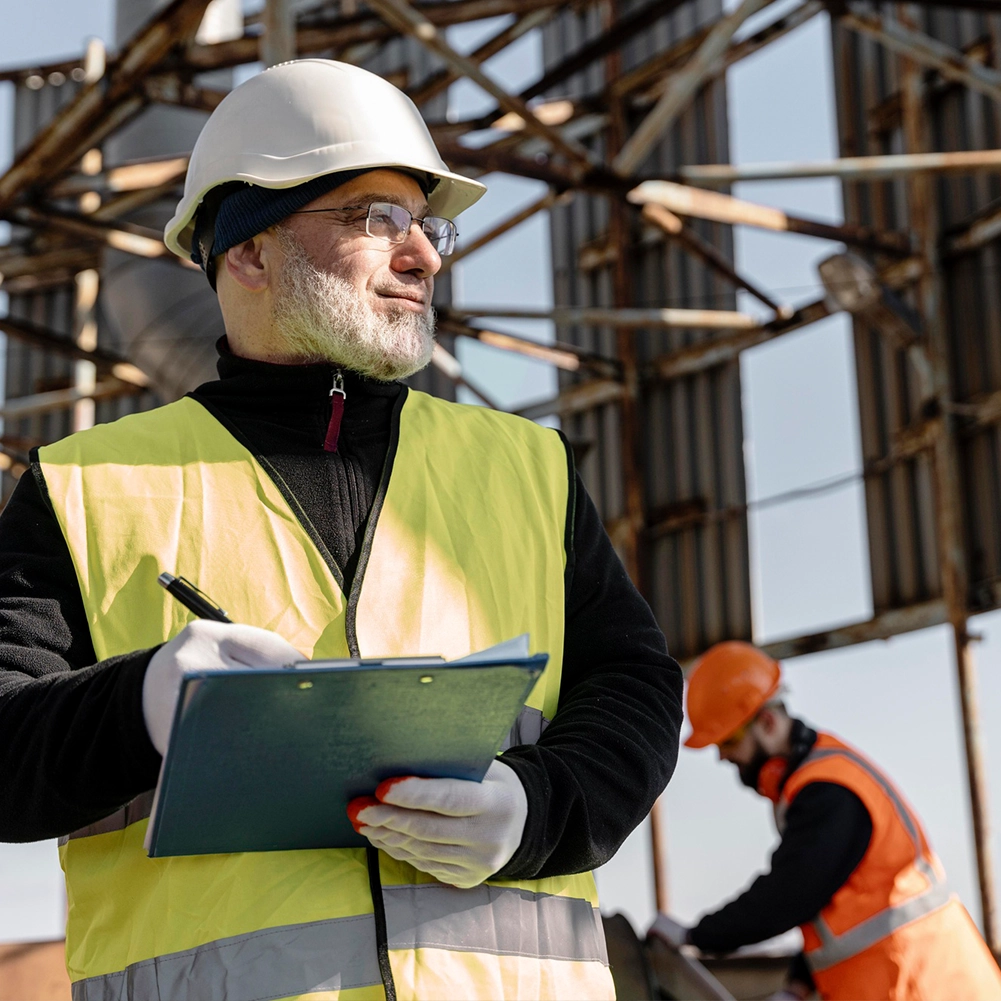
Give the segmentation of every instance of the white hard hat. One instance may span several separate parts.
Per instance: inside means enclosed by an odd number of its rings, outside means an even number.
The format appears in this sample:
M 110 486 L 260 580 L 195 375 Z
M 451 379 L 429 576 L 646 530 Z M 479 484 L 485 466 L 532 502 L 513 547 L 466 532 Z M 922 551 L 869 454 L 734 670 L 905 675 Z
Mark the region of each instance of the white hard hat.
M 415 104 L 400 90 L 377 75 L 354 65 L 314 57 L 276 65 L 246 81 L 227 95 L 208 119 L 193 148 L 182 198 L 163 235 L 167 248 L 183 258 L 189 258 L 196 211 L 209 190 L 228 182 L 242 181 L 272 189 L 290 188 L 326 174 L 384 167 L 401 168 L 438 179 L 427 196 L 432 214 L 453 218 L 477 201 L 487 189 L 481 183 L 448 171 Z

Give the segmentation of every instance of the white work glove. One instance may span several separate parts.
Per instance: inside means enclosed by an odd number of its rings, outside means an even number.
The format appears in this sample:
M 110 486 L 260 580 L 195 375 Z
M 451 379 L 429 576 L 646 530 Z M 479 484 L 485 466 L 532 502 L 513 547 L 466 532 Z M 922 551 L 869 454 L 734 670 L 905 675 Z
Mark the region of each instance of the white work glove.
M 482 782 L 446 778 L 432 779 L 413 777 L 386 780 L 376 789 L 376 797 L 362 797 L 349 803 L 348 813 L 354 827 L 376 847 L 447 884 L 462 888 L 474 887 L 502 868 L 520 846 L 527 815 L 527 796 L 514 770 L 499 760 L 493 760 Z
M 166 751 L 182 678 L 185 671 L 211 669 L 234 669 L 279 666 L 304 659 L 302 654 L 276 633 L 249 625 L 224 623 L 210 620 L 197 620 L 188 624 L 179 634 L 159 648 L 148 664 L 144 680 L 142 697 L 144 721 L 152 743 L 162 756 Z

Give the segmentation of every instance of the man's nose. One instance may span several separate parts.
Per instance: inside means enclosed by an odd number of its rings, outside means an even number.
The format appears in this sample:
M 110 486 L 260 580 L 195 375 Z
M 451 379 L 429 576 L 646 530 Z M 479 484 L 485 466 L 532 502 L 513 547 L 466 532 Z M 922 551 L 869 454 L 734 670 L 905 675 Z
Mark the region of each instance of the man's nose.
M 399 272 L 413 273 L 424 279 L 432 277 L 440 270 L 442 262 L 441 257 L 424 232 L 420 223 L 415 220 L 411 225 L 406 238 L 402 243 L 396 245 L 392 263 L 393 269 Z

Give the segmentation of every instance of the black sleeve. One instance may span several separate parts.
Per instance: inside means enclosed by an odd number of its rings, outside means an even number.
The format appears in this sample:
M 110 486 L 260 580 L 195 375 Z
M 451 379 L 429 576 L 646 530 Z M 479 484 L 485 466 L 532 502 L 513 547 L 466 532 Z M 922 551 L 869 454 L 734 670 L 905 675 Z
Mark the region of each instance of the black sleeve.
M 74 567 L 66 542 L 33 470 L 22 476 L 0 518 L 0 841 L 33 841 L 66 834 L 110 814 L 138 794 L 155 786 L 160 760 L 145 731 L 141 704 L 143 676 L 152 651 L 138 651 L 97 664 Z
M 714 913 L 704 916 L 690 933 L 690 941 L 706 953 L 728 953 L 744 945 L 766 940 L 814 918 L 849 877 L 864 857 L 872 835 L 871 819 L 861 800 L 852 791 L 835 783 L 815 782 L 804 786 L 788 809 L 782 840 L 772 856 L 770 872 L 759 876 L 744 893 Z
M 636 590 L 616 554 L 593 503 L 577 477 L 571 576 L 567 592 L 565 641 L 559 709 L 537 744 L 512 747 L 501 758 L 515 769 L 527 792 L 528 814 L 521 846 L 497 878 L 516 879 L 562 875 L 588 870 L 607 862 L 647 813 L 675 771 L 682 720 L 682 674 L 679 665 L 668 656 L 665 640 L 647 603 Z

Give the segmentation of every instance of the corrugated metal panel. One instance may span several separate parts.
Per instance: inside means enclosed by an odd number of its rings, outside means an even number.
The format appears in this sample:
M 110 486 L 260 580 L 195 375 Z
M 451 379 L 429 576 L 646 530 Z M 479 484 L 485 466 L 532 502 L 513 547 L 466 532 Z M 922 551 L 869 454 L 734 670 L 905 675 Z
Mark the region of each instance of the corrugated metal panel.
M 751 638 L 751 612 L 739 366 L 735 361 L 700 374 L 642 389 L 639 402 L 643 499 L 647 526 L 664 525 L 663 530 L 646 532 L 641 545 L 645 591 L 676 657 L 690 657 L 718 640 Z M 673 243 L 645 238 L 634 223 L 627 252 L 635 306 L 702 306 L 734 309 L 732 287 Z M 610 265 L 584 271 L 577 266 L 581 248 L 604 240 L 609 226 L 608 199 L 579 193 L 571 203 L 551 210 L 555 306 L 609 306 L 615 304 Z M 587 449 L 579 464 L 583 477 L 614 537 L 615 524 L 625 513 L 619 404 L 609 404 L 563 422 L 567 435 Z M 725 81 L 719 80 L 706 87 L 653 151 L 641 172 L 669 176 L 680 164 L 729 161 Z M 624 47 L 622 67 L 624 73 L 719 17 L 721 0 L 701 0 L 683 6 Z M 565 12 L 544 29 L 544 51 L 547 69 L 602 32 L 599 10 L 593 8 L 582 14 Z M 638 362 L 717 336 L 711 331 L 636 331 Z M 558 337 L 613 357 L 616 353 L 615 333 L 611 328 L 575 327 L 559 330 Z M 556 96 L 580 96 L 597 92 L 603 84 L 601 63 L 574 77 Z M 729 227 L 699 222 L 698 231 L 732 259 L 732 239 Z M 644 114 L 631 114 L 627 126 L 634 129 Z M 621 6 L 620 17 L 640 5 Z
M 928 454 L 894 464 L 890 470 L 865 477 L 874 609 L 876 613 L 940 596 L 941 586 L 936 548 L 931 460 Z M 950 355 L 952 399 L 960 404 L 973 404 L 1001 388 L 1001 292 L 998 285 L 1001 245 L 996 241 L 981 250 L 943 262 L 944 310 Z M 846 156 L 906 152 L 898 90 L 900 59 L 875 42 L 836 25 L 833 30 L 841 153 Z M 971 610 L 984 610 L 1001 604 L 1001 428 L 993 426 L 961 433 L 959 453 Z M 901 350 L 891 347 L 878 331 L 856 322 L 855 343 L 864 461 L 870 465 L 887 459 L 896 435 L 922 420 L 915 374 Z M 995 148 L 1001 143 L 1001 113 L 994 101 L 958 86 L 948 85 L 929 75 L 930 148 L 942 151 Z M 920 29 L 962 51 L 986 51 L 991 65 L 998 66 L 1001 17 L 940 9 L 916 11 Z M 937 178 L 933 187 L 936 212 L 942 234 L 958 228 L 1001 197 L 1001 178 L 994 174 Z M 906 183 L 849 183 L 844 186 L 846 220 L 905 231 L 909 228 Z M 869 5 L 885 17 L 893 17 L 894 4 Z
M 7 338 L 6 347 L 5 392 L 7 400 L 72 385 L 75 371 L 73 362 Z M 16 85 L 14 108 L 14 149 L 19 152 L 77 91 L 80 85 L 70 79 L 57 83 L 46 82 L 37 90 L 24 85 Z M 11 294 L 9 298 L 9 314 L 12 318 L 28 320 L 69 337 L 74 335 L 75 286 L 71 283 L 50 287 L 36 292 Z M 72 428 L 72 408 L 5 422 L 4 440 L 20 451 L 66 436 Z M 154 399 L 148 392 L 140 395 L 98 402 L 95 417 L 99 421 L 108 421 L 153 404 Z M 98 323 L 98 344 L 121 350 L 121 346 L 109 334 L 106 324 Z M 8 496 L 13 484 L 11 477 L 4 475 L 4 497 Z

